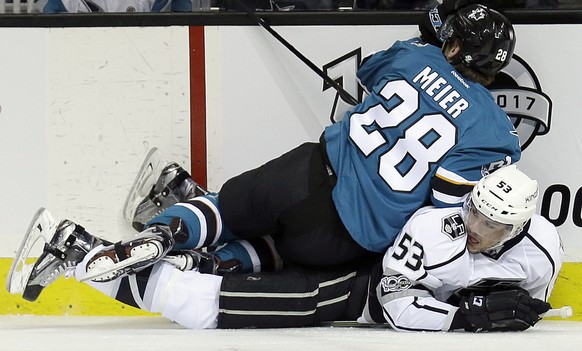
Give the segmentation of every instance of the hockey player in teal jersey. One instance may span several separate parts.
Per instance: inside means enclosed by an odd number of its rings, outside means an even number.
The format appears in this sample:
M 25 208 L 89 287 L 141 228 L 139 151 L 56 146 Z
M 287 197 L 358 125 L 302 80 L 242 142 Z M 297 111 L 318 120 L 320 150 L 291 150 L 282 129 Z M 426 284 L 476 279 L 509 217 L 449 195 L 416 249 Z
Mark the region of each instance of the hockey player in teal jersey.
M 141 232 L 135 238 L 121 243 L 104 245 L 97 261 L 90 264 L 103 266 L 92 271 L 103 273 L 92 278 L 102 281 L 147 268 L 168 254 L 177 258 L 178 266 L 187 269 L 206 262 L 210 272 L 217 273 L 223 262 L 236 257 L 245 272 L 281 268 L 281 263 L 317 267 L 333 267 L 383 253 L 392 243 L 405 223 L 418 208 L 431 204 L 440 207 L 458 205 L 482 176 L 504 165 L 517 162 L 520 157 L 519 140 L 508 117 L 497 105 L 483 85 L 490 83 L 497 72 L 508 64 L 516 42 L 510 21 L 499 13 L 480 5 L 470 5 L 449 16 L 438 32 L 443 42 L 442 49 L 415 39 L 397 43 L 387 50 L 373 54 L 363 62 L 357 76 L 369 95 L 339 122 L 325 129 L 319 143 L 306 143 L 256 169 L 248 171 L 227 181 L 217 194 L 202 194 L 184 170 L 175 163 L 164 167 L 149 167 L 147 159 L 142 170 L 159 169 L 155 176 L 144 177 L 158 181 L 136 207 L 126 205 L 126 215 Z M 202 257 L 196 249 L 230 243 L 226 248 Z M 35 300 L 44 285 L 33 281 L 27 298 Z M 67 260 L 57 255 L 54 260 Z
M 436 206 L 449 206 L 460 202 L 467 191 L 481 176 L 502 165 L 516 162 L 520 156 L 517 134 L 504 111 L 495 104 L 488 90 L 481 85 L 463 77 L 451 67 L 439 48 L 416 39 L 395 43 L 390 49 L 374 54 L 366 60 L 358 72 L 359 81 L 370 95 L 350 112 L 346 119 L 327 128 L 325 132 L 325 140 L 330 163 L 337 177 L 337 183 L 333 191 L 334 202 L 344 224 L 354 239 L 367 250 L 383 252 L 412 213 L 429 200 Z M 498 50 L 512 50 L 507 46 Z M 484 10 L 478 6 L 473 11 Z
M 125 304 L 157 313 L 185 327 L 194 329 L 219 328 L 273 328 L 319 326 L 321 322 L 346 321 L 388 326 L 397 331 L 522 331 L 534 326 L 552 308 L 548 302 L 561 267 L 564 253 L 558 232 L 550 222 L 535 213 L 539 191 L 537 183 L 511 164 L 481 179 L 461 206 L 448 208 L 423 207 L 413 214 L 384 256 L 336 266 L 331 269 L 289 266 L 278 272 L 218 275 L 178 269 L 169 256 L 139 272 L 104 282 L 87 281 L 89 285 Z M 50 283 L 63 271 L 83 282 L 103 267 L 103 247 L 109 245 L 103 239 L 90 235 L 80 226 L 65 220 L 57 226 L 43 210 L 30 226 L 32 232 L 46 232 L 45 237 L 52 237 L 43 254 L 31 270 L 11 270 L 8 279 L 9 292 L 22 293 L 26 299 Z M 57 257 L 67 256 L 67 264 L 60 262 Z M 17 262 L 27 262 L 24 254 Z M 25 240 L 21 248 L 33 241 Z M 151 235 L 159 230 L 152 227 Z M 135 245 L 133 249 L 146 250 Z

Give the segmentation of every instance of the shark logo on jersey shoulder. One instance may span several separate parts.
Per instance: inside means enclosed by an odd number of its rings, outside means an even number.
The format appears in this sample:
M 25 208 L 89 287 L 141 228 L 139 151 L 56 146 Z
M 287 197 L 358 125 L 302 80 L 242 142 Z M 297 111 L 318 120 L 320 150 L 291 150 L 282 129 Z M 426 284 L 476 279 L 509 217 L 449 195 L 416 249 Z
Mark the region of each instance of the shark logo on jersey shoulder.
M 445 217 L 442 219 L 442 223 L 441 232 L 446 235 L 452 240 L 456 240 L 465 237 L 466 231 L 465 224 L 460 214 L 456 213 Z

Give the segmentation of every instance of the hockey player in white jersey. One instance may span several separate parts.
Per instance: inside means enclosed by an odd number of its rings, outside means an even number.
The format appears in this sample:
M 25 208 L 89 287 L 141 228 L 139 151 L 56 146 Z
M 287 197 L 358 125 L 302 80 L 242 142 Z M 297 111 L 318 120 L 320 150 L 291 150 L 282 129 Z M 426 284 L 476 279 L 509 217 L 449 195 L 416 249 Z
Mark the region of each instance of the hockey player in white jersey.
M 368 322 L 387 322 L 396 330 L 448 330 L 462 328 L 474 331 L 489 330 L 524 329 L 536 322 L 539 314 L 550 307 L 543 302 L 548 300 L 561 266 L 563 249 L 555 227 L 542 217 L 534 214 L 538 195 L 538 184 L 512 166 L 507 166 L 485 178 L 476 185 L 464 206 L 453 210 L 428 207 L 417 211 L 404 228 L 396 242 L 384 256 L 382 277 L 375 291 L 375 298 L 370 300 L 361 320 Z M 517 303 L 524 319 L 511 320 L 505 310 L 505 300 Z
M 557 229 L 542 217 L 534 214 L 538 195 L 537 183 L 512 166 L 507 166 L 480 180 L 462 207 L 443 209 L 428 207 L 420 209 L 408 222 L 382 260 L 370 260 L 328 269 L 310 269 L 302 267 L 288 267 L 277 273 L 238 274 L 221 276 L 189 270 L 183 271 L 168 262 L 161 261 L 130 274 L 121 276 L 107 282 L 87 281 L 90 285 L 124 303 L 162 315 L 186 327 L 196 329 L 212 328 L 283 327 L 317 326 L 326 321 L 349 320 L 361 322 L 387 324 L 397 331 L 520 331 L 535 325 L 550 307 L 547 302 L 561 267 L 563 251 Z M 30 271 L 12 269 L 7 283 L 12 293 L 38 294 L 64 271 L 85 282 L 93 269 L 100 269 L 96 256 L 103 257 L 103 247 L 108 242 L 88 234 L 83 228 L 65 220 L 58 226 L 47 226 L 54 234 L 45 247 L 45 252 Z M 168 237 L 163 230 L 157 235 Z M 39 228 L 35 221 L 31 228 Z

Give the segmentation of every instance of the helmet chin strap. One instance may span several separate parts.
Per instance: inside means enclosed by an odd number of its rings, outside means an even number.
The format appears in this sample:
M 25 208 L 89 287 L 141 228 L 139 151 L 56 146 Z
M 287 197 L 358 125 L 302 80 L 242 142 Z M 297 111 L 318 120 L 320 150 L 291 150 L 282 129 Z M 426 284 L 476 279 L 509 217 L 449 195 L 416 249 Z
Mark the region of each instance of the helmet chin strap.
M 516 237 L 523 231 L 524 226 L 521 226 L 521 228 L 519 228 L 512 234 L 514 235 L 508 236 L 509 237 L 503 239 L 498 243 L 490 248 L 483 251 L 484 253 L 493 254 L 494 254 L 502 248 L 507 242 Z

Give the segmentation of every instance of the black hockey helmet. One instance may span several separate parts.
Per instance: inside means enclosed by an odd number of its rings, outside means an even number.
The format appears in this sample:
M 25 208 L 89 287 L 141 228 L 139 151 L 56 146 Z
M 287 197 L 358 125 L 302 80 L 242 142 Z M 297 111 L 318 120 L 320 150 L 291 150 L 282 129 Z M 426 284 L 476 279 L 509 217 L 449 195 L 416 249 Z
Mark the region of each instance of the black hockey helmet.
M 511 22 L 504 16 L 498 12 L 479 4 L 474 4 L 460 9 L 455 13 L 447 17 L 444 24 L 439 29 L 438 36 L 444 42 L 453 38 L 459 38 L 462 43 L 460 54 L 460 61 L 470 68 L 485 74 L 494 75 L 508 64 L 513 54 L 515 43 L 515 35 Z

